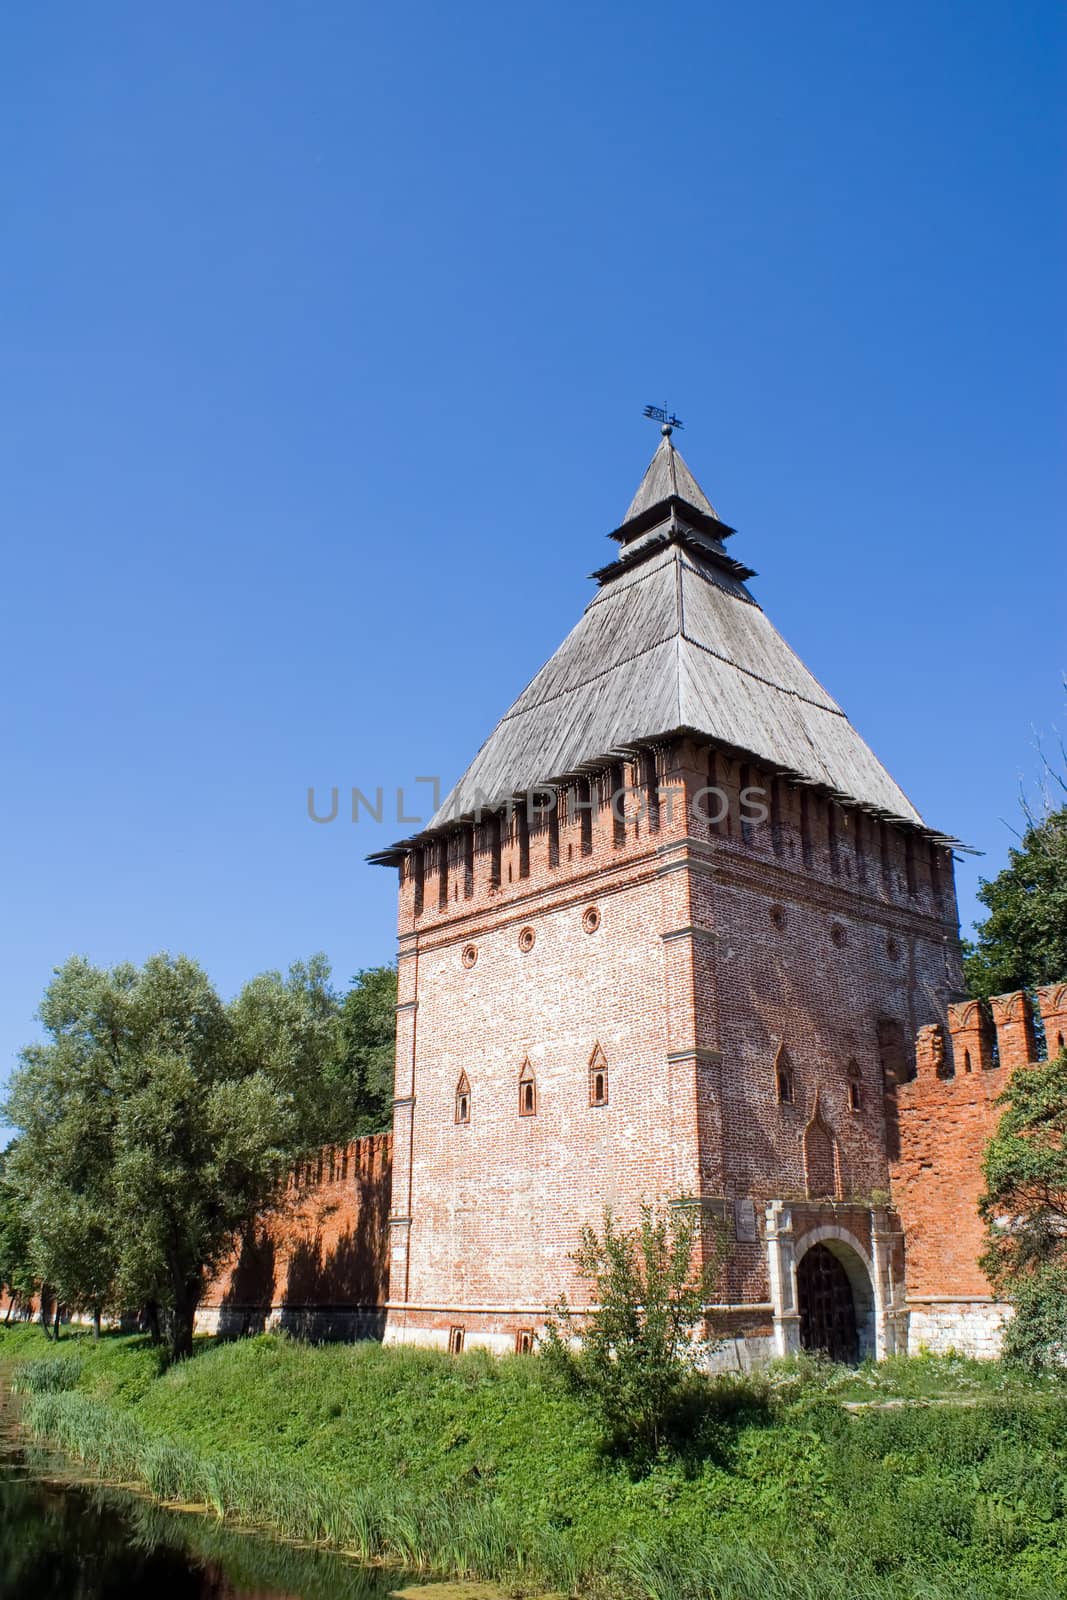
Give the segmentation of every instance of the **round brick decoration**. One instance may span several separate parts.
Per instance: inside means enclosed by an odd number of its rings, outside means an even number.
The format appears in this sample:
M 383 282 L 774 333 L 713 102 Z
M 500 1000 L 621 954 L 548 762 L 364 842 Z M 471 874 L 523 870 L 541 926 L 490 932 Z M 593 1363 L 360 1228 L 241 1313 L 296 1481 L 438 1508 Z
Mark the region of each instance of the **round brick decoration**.
M 536 936 L 535 931 L 532 927 L 524 927 L 520 932 L 518 938 L 519 949 L 524 953 L 528 953 L 534 946 Z
M 590 906 L 584 912 L 582 918 L 582 926 L 585 932 L 591 934 L 597 931 L 601 923 L 601 914 L 597 906 Z
M 838 923 L 836 923 L 831 926 L 830 934 L 832 942 L 836 947 L 841 948 L 847 944 L 848 940 L 847 932 L 844 926 Z
M 462 965 L 466 968 L 471 968 L 476 964 L 478 957 L 478 951 L 476 945 L 470 944 L 463 948 L 461 956 Z

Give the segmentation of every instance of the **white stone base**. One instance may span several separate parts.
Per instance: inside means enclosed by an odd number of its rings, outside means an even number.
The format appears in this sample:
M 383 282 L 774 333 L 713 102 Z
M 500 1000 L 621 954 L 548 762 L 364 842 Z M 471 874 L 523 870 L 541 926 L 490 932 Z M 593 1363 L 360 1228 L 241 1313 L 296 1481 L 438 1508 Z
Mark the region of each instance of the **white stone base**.
M 701 1364 L 703 1370 L 710 1374 L 745 1372 L 768 1365 L 776 1356 L 774 1336 L 749 1335 L 725 1340 L 710 1351 L 707 1357 Z
M 1013 1313 L 1011 1306 L 988 1299 L 947 1299 L 929 1302 L 908 1302 L 907 1352 L 913 1356 L 924 1350 L 940 1354 L 954 1351 L 961 1355 L 983 1359 L 994 1359 L 1000 1356 L 1004 1326 Z
M 449 1332 L 448 1328 L 406 1327 L 396 1327 L 388 1322 L 382 1344 L 396 1346 L 403 1345 L 445 1350 L 449 1348 Z M 498 1356 L 513 1354 L 515 1350 L 515 1333 L 498 1333 L 465 1328 L 463 1350 L 484 1349 Z

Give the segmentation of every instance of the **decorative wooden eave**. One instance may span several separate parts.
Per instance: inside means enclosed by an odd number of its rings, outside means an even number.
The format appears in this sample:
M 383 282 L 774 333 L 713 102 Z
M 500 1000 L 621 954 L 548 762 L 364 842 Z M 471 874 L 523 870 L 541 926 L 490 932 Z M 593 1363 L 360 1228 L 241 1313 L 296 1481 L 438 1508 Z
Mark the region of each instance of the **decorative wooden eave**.
M 741 583 L 757 575 L 755 570 L 729 556 L 720 540 L 733 531 L 719 524 L 717 534 L 707 519 L 698 519 L 682 501 L 672 500 L 653 508 L 654 515 L 640 534 L 629 539 L 616 559 L 590 575 L 601 587 L 636 566 L 672 542 L 701 558 L 711 566 L 729 574 Z M 755 604 L 748 595 L 742 597 Z

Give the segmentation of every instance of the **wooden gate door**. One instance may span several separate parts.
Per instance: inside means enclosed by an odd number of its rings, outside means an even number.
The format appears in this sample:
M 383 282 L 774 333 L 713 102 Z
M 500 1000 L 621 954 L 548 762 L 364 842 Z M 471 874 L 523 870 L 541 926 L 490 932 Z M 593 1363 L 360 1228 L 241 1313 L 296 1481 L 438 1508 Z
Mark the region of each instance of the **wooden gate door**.
M 801 1344 L 804 1349 L 824 1352 L 836 1361 L 850 1363 L 858 1361 L 858 1336 L 855 1305 L 848 1276 L 840 1261 L 823 1243 L 812 1247 L 799 1261 L 797 1273 Z

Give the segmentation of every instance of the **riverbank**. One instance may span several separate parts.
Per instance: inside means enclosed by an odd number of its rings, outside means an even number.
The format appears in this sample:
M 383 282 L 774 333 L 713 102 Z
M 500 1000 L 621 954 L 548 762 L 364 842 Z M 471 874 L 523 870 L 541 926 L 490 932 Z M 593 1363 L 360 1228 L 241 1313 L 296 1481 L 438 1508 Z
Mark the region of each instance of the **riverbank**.
M 17 1358 L 27 1425 L 106 1476 L 145 1484 L 161 1501 L 204 1504 L 223 1517 L 414 1569 L 497 1581 L 518 1592 L 554 1591 L 632 1600 L 960 1600 L 1050 1600 L 1067 1591 L 1067 1389 L 1015 1379 L 998 1367 L 951 1360 L 900 1361 L 857 1376 L 816 1369 L 711 1383 L 682 1450 L 639 1475 L 602 1453 L 595 1421 L 548 1377 L 537 1358 L 450 1357 L 371 1344 L 309 1348 L 273 1335 L 199 1349 L 193 1359 L 164 1372 L 158 1353 L 140 1339 L 75 1337 L 49 1346 L 36 1329 L 0 1330 L 0 1359 Z M 850 1412 L 843 1402 L 878 1402 Z

